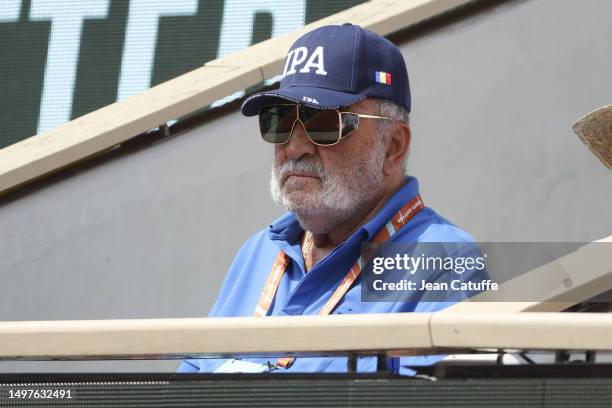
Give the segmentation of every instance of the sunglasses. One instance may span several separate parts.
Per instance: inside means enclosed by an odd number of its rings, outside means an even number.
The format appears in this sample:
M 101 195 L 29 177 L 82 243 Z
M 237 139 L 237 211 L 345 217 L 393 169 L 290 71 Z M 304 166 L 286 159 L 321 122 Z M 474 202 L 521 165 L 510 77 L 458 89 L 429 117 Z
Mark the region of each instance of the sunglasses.
M 296 123 L 300 122 L 305 130 L 308 137 L 313 144 L 320 146 L 333 146 L 357 130 L 360 118 L 366 118 L 392 120 L 391 118 L 379 116 L 358 114 L 353 112 L 343 112 L 336 109 L 320 109 L 294 104 L 280 104 L 261 107 L 259 111 L 259 124 L 262 137 L 266 142 L 277 144 L 283 144 L 289 141 Z

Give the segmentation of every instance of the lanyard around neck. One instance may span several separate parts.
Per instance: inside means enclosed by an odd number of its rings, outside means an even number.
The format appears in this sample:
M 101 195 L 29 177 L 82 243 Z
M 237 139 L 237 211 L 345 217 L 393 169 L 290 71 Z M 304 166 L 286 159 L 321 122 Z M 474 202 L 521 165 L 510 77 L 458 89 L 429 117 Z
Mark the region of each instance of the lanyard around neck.
M 271 271 L 267 279 L 254 312 L 254 317 L 263 317 L 267 315 L 281 280 L 286 270 L 290 258 L 281 250 L 277 255 L 272 266 Z M 424 208 L 421 196 L 418 194 L 398 211 L 384 227 L 379 230 L 372 240 L 372 242 L 379 244 L 386 242 L 413 218 L 418 212 Z M 323 307 L 320 311 L 318 315 L 329 315 L 339 303 L 359 276 L 366 261 L 361 253 L 359 258 L 352 267 Z M 287 357 L 278 360 L 277 365 L 287 368 L 292 364 L 294 359 Z

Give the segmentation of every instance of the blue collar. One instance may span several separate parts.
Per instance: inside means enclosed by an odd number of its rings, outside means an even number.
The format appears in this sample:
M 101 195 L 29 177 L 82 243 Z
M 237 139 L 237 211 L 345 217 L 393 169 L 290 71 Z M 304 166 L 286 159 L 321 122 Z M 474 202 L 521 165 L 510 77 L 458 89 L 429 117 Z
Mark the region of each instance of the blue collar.
M 371 219 L 354 233 L 349 239 L 358 234 L 364 235 L 364 240 L 371 240 L 377 232 L 384 227 L 387 222 L 410 200 L 418 194 L 418 180 L 414 177 L 408 176 L 404 185 L 394 193 L 381 210 Z M 292 245 L 297 243 L 303 232 L 303 230 L 294 214 L 288 212 L 275 221 L 270 227 L 268 233 L 268 237 L 272 240 L 280 240 L 285 241 Z M 361 231 L 365 231 L 365 234 Z

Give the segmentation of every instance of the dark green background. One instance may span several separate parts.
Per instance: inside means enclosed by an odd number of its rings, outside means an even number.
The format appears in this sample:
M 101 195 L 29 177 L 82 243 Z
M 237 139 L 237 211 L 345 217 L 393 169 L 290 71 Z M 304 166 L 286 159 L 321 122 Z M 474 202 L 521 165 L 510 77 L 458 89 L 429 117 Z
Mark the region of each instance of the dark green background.
M 20 22 L 0 23 L 0 149 L 36 133 L 50 28 L 50 22 L 28 22 L 30 0 L 22 0 Z M 114 102 L 116 98 L 129 4 L 128 0 L 112 0 L 107 19 L 85 19 L 83 26 L 73 99 L 72 119 Z M 161 17 L 159 24 L 159 31 L 152 75 L 152 86 L 194 69 L 215 58 L 217 54 L 224 0 L 199 0 L 198 15 L 179 17 Z M 358 4 L 365 0 L 308 0 L 306 12 L 306 24 Z M 255 17 L 252 44 L 270 38 L 272 30 L 272 15 L 263 12 Z

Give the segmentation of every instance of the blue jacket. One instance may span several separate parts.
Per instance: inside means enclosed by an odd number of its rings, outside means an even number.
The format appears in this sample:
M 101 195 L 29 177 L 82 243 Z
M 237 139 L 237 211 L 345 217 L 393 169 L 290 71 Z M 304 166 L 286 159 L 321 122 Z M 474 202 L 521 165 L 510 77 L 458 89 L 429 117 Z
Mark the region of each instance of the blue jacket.
M 407 177 L 405 185 L 394 194 L 380 211 L 306 274 L 300 243 L 303 231 L 294 215 L 287 213 L 274 222 L 270 227 L 255 234 L 240 249 L 229 270 L 209 317 L 252 316 L 274 260 L 280 249 L 291 259 L 279 286 L 268 315 L 314 315 L 318 313 L 359 256 L 362 242 L 370 240 L 405 204 L 418 194 L 418 181 L 413 177 Z M 422 210 L 392 237 L 391 242 L 398 243 L 433 242 L 466 243 L 475 242 L 470 235 L 439 215 L 427 206 Z M 334 314 L 357 313 L 431 312 L 442 309 L 461 299 L 446 299 L 442 302 L 361 302 L 361 280 L 357 280 L 334 310 Z M 297 358 L 294 365 L 287 370 L 282 369 L 275 372 L 346 372 L 347 366 L 346 358 L 328 357 L 324 358 Z M 429 365 L 442 357 L 431 357 L 389 358 L 388 365 L 393 372 L 404 374 L 414 373 L 404 366 Z M 215 359 L 192 359 L 183 361 L 177 372 L 212 372 L 227 360 Z M 358 372 L 376 371 L 376 358 L 364 357 L 358 360 Z M 486 279 L 486 272 L 470 270 L 463 274 L 462 279 Z M 253 362 L 264 363 L 271 359 L 247 359 Z

